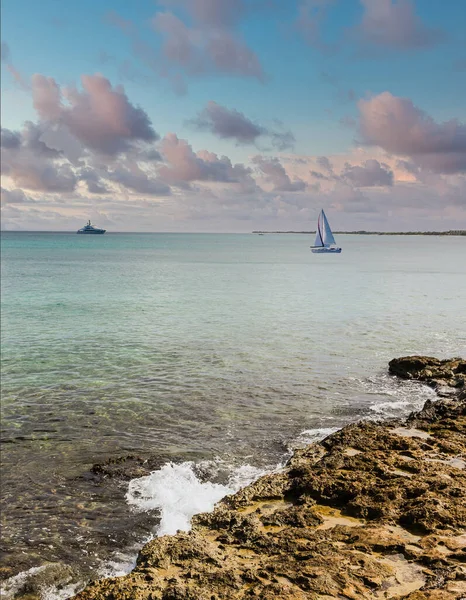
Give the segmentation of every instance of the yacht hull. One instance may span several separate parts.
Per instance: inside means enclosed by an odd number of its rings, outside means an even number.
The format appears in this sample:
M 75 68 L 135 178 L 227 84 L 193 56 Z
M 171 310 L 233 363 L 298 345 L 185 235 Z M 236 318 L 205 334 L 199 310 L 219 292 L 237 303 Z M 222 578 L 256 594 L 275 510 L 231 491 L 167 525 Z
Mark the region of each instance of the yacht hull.
M 313 253 L 341 253 L 342 249 L 338 247 L 330 248 L 323 247 L 313 248 L 311 247 L 312 254 Z
M 94 235 L 103 234 L 107 231 L 105 230 L 100 230 L 88 231 L 84 231 L 78 230 L 77 233 L 78 234 Z

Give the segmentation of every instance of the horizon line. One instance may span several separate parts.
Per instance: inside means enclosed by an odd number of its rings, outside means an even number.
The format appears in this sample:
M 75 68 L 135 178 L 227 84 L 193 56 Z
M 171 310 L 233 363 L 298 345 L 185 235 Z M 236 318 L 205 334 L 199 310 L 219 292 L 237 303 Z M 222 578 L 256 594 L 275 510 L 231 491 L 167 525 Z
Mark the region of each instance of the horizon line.
M 194 235 L 199 234 L 226 235 L 265 234 L 296 234 L 303 235 L 316 233 L 316 230 L 301 231 L 293 230 L 258 230 L 238 232 L 220 231 L 198 231 L 194 232 L 190 231 L 109 231 L 107 229 L 106 234 L 181 234 L 190 234 Z M 362 230 L 347 231 L 341 230 L 335 230 L 334 233 L 340 235 L 393 234 L 440 234 L 453 233 L 461 235 L 466 235 L 466 229 L 449 229 L 447 230 L 414 230 L 384 231 Z M 0 233 L 36 233 L 67 234 L 74 235 L 77 233 L 73 230 L 29 230 L 1 229 Z

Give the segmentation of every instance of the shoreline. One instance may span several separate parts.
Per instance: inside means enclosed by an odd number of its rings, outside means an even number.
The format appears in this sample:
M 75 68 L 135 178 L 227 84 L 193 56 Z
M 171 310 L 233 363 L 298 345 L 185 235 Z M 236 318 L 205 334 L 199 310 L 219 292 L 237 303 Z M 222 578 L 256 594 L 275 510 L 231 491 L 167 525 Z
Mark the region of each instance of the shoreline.
M 156 538 L 145 545 L 139 553 L 135 569 L 127 575 L 93 582 L 75 596 L 75 600 L 88 600 L 136 598 L 145 599 L 221 600 L 259 597 L 264 599 L 347 598 L 408 598 L 412 600 L 440 600 L 466 597 L 466 443 L 466 360 L 442 361 L 420 357 L 407 357 L 390 361 L 390 372 L 404 378 L 422 381 L 437 391 L 439 400 L 426 402 L 422 410 L 411 414 L 406 420 L 397 419 L 381 422 L 362 421 L 346 426 L 323 440 L 295 452 L 282 471 L 262 477 L 233 495 L 223 498 L 212 512 L 194 516 L 190 532 Z

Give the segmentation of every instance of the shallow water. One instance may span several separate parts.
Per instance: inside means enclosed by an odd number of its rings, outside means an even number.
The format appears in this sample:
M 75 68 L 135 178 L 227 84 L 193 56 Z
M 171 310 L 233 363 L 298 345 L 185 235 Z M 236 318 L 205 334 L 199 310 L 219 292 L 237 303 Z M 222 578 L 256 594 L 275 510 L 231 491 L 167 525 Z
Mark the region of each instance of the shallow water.
M 126 499 L 128 484 L 115 481 L 96 481 L 88 472 L 92 464 L 131 453 L 159 459 L 162 472 L 166 463 L 204 465 L 199 480 L 227 487 L 232 472 L 247 464 L 253 469 L 268 469 L 280 462 L 291 447 L 312 441 L 353 420 L 406 414 L 433 394 L 417 384 L 399 382 L 386 375 L 387 362 L 394 356 L 418 353 L 445 357 L 466 354 L 466 238 L 418 237 L 338 236 L 342 255 L 312 255 L 309 250 L 312 235 L 125 234 L 78 236 L 72 234 L 2 233 L 2 358 L 3 564 L 19 571 L 55 560 L 94 570 L 118 548 L 138 543 L 155 528 L 161 508 L 147 512 L 132 510 Z

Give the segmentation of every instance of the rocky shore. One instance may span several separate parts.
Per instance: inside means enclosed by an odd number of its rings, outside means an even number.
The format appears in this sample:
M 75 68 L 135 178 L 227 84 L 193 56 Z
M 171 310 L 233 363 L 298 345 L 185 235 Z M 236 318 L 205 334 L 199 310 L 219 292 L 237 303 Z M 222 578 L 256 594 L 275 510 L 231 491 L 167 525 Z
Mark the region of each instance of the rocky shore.
M 410 415 L 406 421 L 362 422 L 350 425 L 321 441 L 296 452 L 282 471 L 265 476 L 236 494 L 222 499 L 212 513 L 195 516 L 191 532 L 158 538 L 145 545 L 139 553 L 136 568 L 126 576 L 93 582 L 76 596 L 75 600 L 227 600 L 252 598 L 294 600 L 366 599 L 457 600 L 466 598 L 466 362 L 460 359 L 444 361 L 426 357 L 406 357 L 391 361 L 389 371 L 397 376 L 419 379 L 438 389 L 444 397 L 426 403 L 421 411 Z

